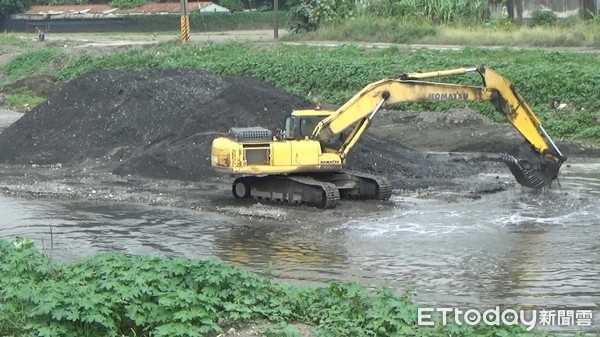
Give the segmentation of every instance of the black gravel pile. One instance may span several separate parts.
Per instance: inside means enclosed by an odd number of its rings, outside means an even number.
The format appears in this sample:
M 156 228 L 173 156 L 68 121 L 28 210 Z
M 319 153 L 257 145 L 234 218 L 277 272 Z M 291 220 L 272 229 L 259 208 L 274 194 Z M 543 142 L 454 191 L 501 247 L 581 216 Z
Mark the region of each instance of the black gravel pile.
M 66 84 L 47 102 L 32 110 L 0 134 L 0 161 L 7 163 L 30 164 L 74 163 L 91 158 L 99 158 L 122 161 L 122 165 L 116 170 L 120 173 L 137 173 L 150 176 L 182 178 L 205 174 L 210 167 L 209 157 L 211 140 L 232 126 L 260 126 L 275 128 L 281 124 L 285 115 L 295 108 L 307 106 L 311 103 L 300 97 L 283 93 L 271 86 L 251 78 L 222 78 L 198 69 L 134 71 L 92 71 Z
M 89 159 L 116 162 L 116 174 L 135 174 L 151 177 L 195 180 L 215 175 L 210 166 L 210 145 L 213 138 L 226 133 L 231 126 L 262 126 L 273 130 L 282 126 L 285 116 L 293 109 L 312 107 L 312 103 L 300 97 L 286 93 L 255 79 L 220 77 L 198 69 L 170 69 L 166 70 L 132 71 L 112 70 L 92 71 L 66 84 L 48 101 L 32 110 L 0 134 L 0 162 L 16 164 L 50 164 L 54 163 L 73 164 Z M 387 143 L 367 134 L 349 158 L 349 168 L 380 173 L 401 173 L 407 176 L 417 176 L 441 164 L 427 158 L 423 153 Z M 435 176 L 451 175 L 462 168 L 444 167 Z

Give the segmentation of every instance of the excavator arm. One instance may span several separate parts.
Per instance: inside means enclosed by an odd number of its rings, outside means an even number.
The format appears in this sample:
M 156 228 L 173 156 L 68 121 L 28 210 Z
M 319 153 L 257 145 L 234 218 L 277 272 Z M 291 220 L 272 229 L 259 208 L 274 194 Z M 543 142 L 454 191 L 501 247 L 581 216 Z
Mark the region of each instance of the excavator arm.
M 397 79 L 385 79 L 368 85 L 328 117 L 322 120 L 314 130 L 311 138 L 318 140 L 331 139 L 343 132 L 351 130 L 338 150 L 339 155 L 343 160 L 353 148 L 370 125 L 377 112 L 383 107 L 400 103 L 426 101 L 432 102 L 449 101 L 489 101 L 511 123 L 530 145 L 529 149 L 520 148 L 514 153 L 504 155 L 502 158 L 520 184 L 529 187 L 541 188 L 556 178 L 559 168 L 566 159 L 546 132 L 532 110 L 516 90 L 511 82 L 492 70 L 481 67 L 473 67 L 423 73 L 404 73 Z M 462 75 L 478 72 L 483 80 L 483 86 L 473 86 L 423 81 L 430 78 Z

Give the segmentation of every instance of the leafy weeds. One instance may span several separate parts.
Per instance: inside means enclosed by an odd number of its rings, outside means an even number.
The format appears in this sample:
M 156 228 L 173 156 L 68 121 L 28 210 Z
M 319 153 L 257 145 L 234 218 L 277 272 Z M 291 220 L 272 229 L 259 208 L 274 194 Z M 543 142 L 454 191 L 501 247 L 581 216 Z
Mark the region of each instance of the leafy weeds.
M 299 336 L 299 331 L 287 322 L 297 322 L 315 326 L 320 335 L 327 336 L 531 336 L 548 336 L 542 332 L 527 332 L 519 326 L 498 327 L 443 325 L 439 324 L 434 327 L 417 327 L 416 306 L 407 296 L 398 296 L 385 287 L 373 294 L 358 284 L 331 283 L 323 288 L 295 288 L 225 264 L 216 260 L 196 260 L 159 256 L 130 256 L 113 253 L 104 253 L 68 264 L 55 264 L 36 249 L 31 241 L 21 240 L 11 244 L 0 240 L 0 335 L 5 336 L 212 336 L 229 326 L 265 319 L 274 324 L 262 331 L 265 336 Z
M 14 58 L 1 68 L 0 68 L 3 73 L 13 78 L 17 78 L 25 75 L 29 75 L 42 69 L 48 66 L 52 60 L 56 57 L 58 53 L 56 49 L 52 48 L 40 48 L 22 54 Z
M 30 107 L 36 106 L 44 101 L 44 98 L 38 96 L 31 90 L 27 88 L 20 88 L 13 91 L 8 100 L 8 103 L 11 108 Z

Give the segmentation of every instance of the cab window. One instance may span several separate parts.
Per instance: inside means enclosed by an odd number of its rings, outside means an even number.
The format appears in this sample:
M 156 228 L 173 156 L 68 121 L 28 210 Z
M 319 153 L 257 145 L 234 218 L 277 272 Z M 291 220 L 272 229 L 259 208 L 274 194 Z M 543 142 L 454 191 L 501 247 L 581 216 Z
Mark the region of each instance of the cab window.
M 294 119 L 291 117 L 287 117 L 285 121 L 285 135 L 286 139 L 293 139 L 294 137 L 293 131 L 294 123 Z
M 320 122 L 321 118 L 315 117 L 305 117 L 301 119 L 300 126 L 300 136 L 303 138 L 307 136 L 311 136 L 315 128 L 319 122 Z

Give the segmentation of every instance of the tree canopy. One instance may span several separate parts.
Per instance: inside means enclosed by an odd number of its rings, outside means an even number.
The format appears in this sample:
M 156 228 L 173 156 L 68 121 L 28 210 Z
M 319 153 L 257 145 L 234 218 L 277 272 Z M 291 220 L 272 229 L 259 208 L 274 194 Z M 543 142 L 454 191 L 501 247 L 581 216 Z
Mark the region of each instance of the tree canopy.
M 10 15 L 22 12 L 28 9 L 31 4 L 29 0 L 0 0 L 0 18 L 8 17 Z

